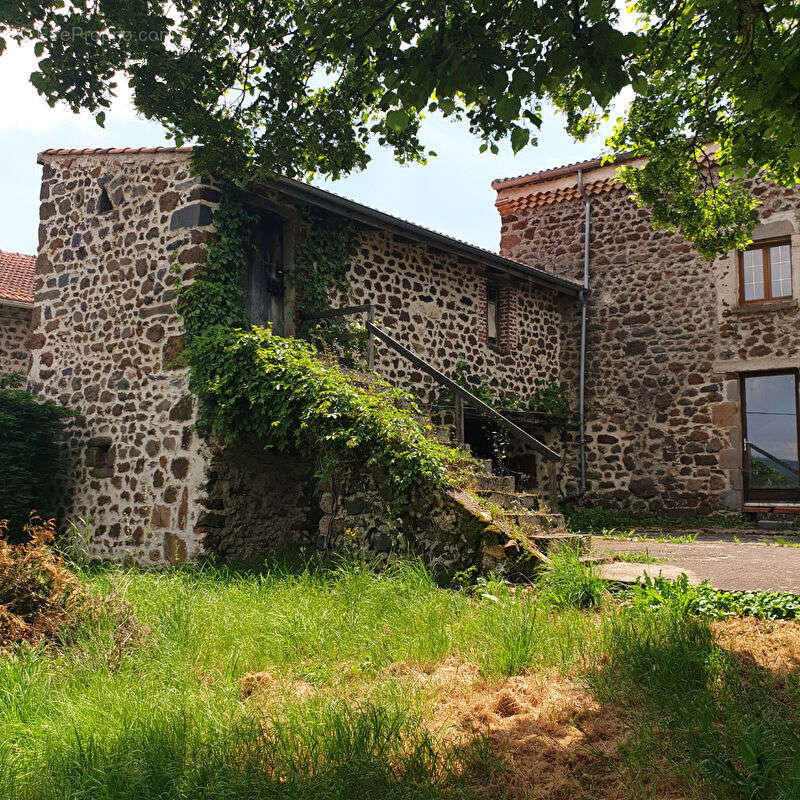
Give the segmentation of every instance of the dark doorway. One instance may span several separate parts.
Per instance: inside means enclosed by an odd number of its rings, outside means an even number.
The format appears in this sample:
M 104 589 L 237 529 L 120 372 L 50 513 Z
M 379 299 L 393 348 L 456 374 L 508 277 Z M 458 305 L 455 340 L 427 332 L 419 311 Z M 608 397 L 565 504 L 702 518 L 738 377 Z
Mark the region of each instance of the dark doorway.
M 745 500 L 751 502 L 800 501 L 800 469 L 798 465 L 798 441 L 800 430 L 798 419 L 798 374 L 795 370 L 745 375 L 741 377 L 744 442 Z
M 283 222 L 281 218 L 268 212 L 249 210 L 257 217 L 258 221 L 252 230 L 248 248 L 248 257 L 244 280 L 245 301 L 252 323 L 261 326 L 270 323 L 277 334 L 282 334 L 284 285 L 283 278 Z

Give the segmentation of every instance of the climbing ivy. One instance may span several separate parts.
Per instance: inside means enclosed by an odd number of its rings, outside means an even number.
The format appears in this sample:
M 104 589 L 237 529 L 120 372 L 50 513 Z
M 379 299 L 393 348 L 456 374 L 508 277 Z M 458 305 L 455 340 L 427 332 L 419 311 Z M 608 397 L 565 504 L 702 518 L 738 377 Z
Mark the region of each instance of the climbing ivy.
M 354 229 L 349 221 L 316 211 L 308 211 L 305 216 L 304 236 L 297 246 L 295 254 L 295 280 L 298 305 L 307 314 L 321 313 L 330 309 L 330 297 L 333 289 L 345 298 L 349 297 L 348 265 L 354 242 Z
M 442 486 L 451 485 L 454 467 L 464 461 L 464 454 L 430 439 L 412 415 L 418 410 L 407 395 L 375 379 L 366 387 L 321 357 L 311 343 L 275 335 L 270 328 L 251 326 L 243 305 L 241 278 L 245 263 L 248 228 L 255 221 L 237 199 L 225 195 L 215 215 L 216 238 L 191 284 L 178 284 L 178 308 L 183 320 L 191 387 L 200 400 L 200 430 L 207 435 L 212 433 L 228 441 L 262 441 L 266 446 L 322 458 L 323 471 L 332 472 L 343 460 L 379 469 L 399 508 L 409 498 L 411 488 L 424 482 Z M 301 293 L 302 302 L 323 305 L 322 287 L 342 279 L 342 259 L 348 251 L 347 237 L 311 234 L 304 257 L 322 266 L 321 277 L 310 277 Z M 325 252 L 324 241 L 331 245 L 334 255 Z M 397 408 L 402 402 L 409 410 Z
M 308 210 L 305 215 L 304 235 L 297 247 L 295 255 L 295 283 L 297 306 L 307 316 L 300 318 L 297 328 L 298 336 L 314 344 L 319 350 L 329 353 L 334 352 L 351 360 L 353 355 L 363 353 L 366 331 L 361 320 L 351 317 L 341 317 L 325 319 L 307 319 L 309 315 L 321 314 L 331 309 L 331 296 L 337 294 L 341 304 L 346 305 L 351 299 L 348 275 L 348 267 L 355 241 L 355 229 L 349 221 L 315 210 Z
M 178 279 L 177 288 L 178 292 L 177 309 L 182 318 L 187 356 L 192 357 L 193 349 L 200 339 L 216 328 L 231 329 L 248 327 L 250 323 L 243 301 L 243 292 L 241 280 L 246 264 L 245 244 L 250 228 L 257 223 L 256 218 L 248 213 L 244 206 L 225 195 L 215 213 L 216 236 L 209 246 L 206 262 L 196 272 L 192 283 L 184 285 Z

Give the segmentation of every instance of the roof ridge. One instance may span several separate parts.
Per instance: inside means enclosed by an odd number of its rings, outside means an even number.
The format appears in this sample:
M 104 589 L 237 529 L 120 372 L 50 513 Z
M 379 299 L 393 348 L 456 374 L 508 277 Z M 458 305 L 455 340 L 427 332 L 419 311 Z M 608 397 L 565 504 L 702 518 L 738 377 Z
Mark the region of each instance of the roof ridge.
M 94 148 L 51 148 L 41 151 L 37 156 L 54 155 L 60 156 L 79 155 L 110 155 L 133 154 L 180 153 L 192 151 L 193 146 L 156 146 L 154 147 Z
M 13 255 L 28 259 L 36 260 L 36 256 L 30 254 L 7 250 L 0 248 L 0 254 L 9 255 Z
M 629 150 L 614 154 L 601 155 L 594 158 L 511 177 L 499 178 L 492 181 L 491 186 L 494 190 L 499 190 L 532 183 L 538 183 L 574 173 L 584 169 L 593 169 L 597 167 L 615 165 L 639 158 Z

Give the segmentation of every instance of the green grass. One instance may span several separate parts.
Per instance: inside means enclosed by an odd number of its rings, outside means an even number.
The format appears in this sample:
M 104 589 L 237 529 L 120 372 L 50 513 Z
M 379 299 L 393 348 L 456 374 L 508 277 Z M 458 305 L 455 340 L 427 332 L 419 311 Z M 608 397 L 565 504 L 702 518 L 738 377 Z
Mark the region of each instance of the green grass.
M 788 800 L 800 796 L 800 743 L 797 736 L 800 713 L 800 675 L 796 669 L 785 675 L 778 675 L 717 646 L 705 621 L 673 608 L 665 608 L 643 617 L 631 608 L 603 621 L 605 664 L 588 678 L 599 701 L 637 707 L 635 735 L 623 749 L 623 759 L 632 775 L 648 776 L 661 758 L 671 764 L 673 774 L 681 776 L 687 785 L 697 787 L 698 796 L 741 800 L 758 799 Z
M 400 563 L 378 576 L 365 567 L 275 569 L 260 574 L 222 569 L 185 568 L 159 573 L 111 567 L 88 570 L 90 584 L 103 593 L 122 586 L 140 621 L 149 628 L 142 645 L 126 652 L 121 660 L 107 658 L 108 640 L 88 630 L 78 643 L 57 655 L 26 647 L 0 660 L 0 797 L 27 800 L 182 797 L 469 797 L 465 782 L 496 765 L 481 762 L 484 745 L 480 734 L 470 746 L 454 748 L 433 740 L 421 723 L 427 699 L 415 687 L 403 685 L 385 669 L 394 662 L 410 662 L 427 668 L 450 654 L 479 664 L 487 676 L 500 676 L 528 668 L 568 665 L 591 624 L 578 610 L 561 614 L 542 635 L 538 623 L 548 616 L 531 602 L 517 602 L 505 587 L 499 600 L 478 602 L 466 593 L 440 589 L 419 565 Z M 260 726 L 241 699 L 240 682 L 245 673 L 267 670 L 286 682 L 276 707 Z M 303 680 L 321 690 L 309 702 L 291 696 L 294 680 Z
M 615 553 L 614 558 L 615 561 L 630 563 L 642 563 L 646 564 L 663 563 L 666 559 L 651 557 L 647 548 L 643 552 L 629 551 L 625 552 L 619 551 Z
M 752 526 L 745 516 L 728 514 L 705 516 L 677 516 L 665 510 L 636 512 L 626 509 L 616 509 L 599 506 L 587 507 L 578 507 L 569 505 L 562 508 L 568 528 L 574 531 L 601 533 L 609 530 L 626 531 L 642 529 L 684 530 L 701 529 L 712 527 L 735 528 Z
M 604 529 L 599 533 L 604 540 L 639 542 L 648 542 L 679 544 L 693 543 L 697 540 L 699 533 L 687 533 L 674 535 L 664 534 L 644 534 L 640 535 L 633 529 L 626 531 L 618 531 L 615 529 Z
M 659 758 L 667 758 L 667 772 L 680 776 L 690 797 L 787 798 L 800 794 L 799 685 L 795 671 L 779 687 L 765 671 L 739 662 L 713 642 L 708 623 L 677 603 L 655 608 L 643 602 L 623 607 L 607 595 L 592 569 L 567 552 L 532 587 L 520 590 L 494 578 L 464 592 L 440 588 L 418 564 L 399 562 L 380 575 L 361 565 L 277 567 L 261 572 L 192 566 L 157 572 L 118 567 L 87 567 L 82 572 L 96 592 L 121 594 L 131 602 L 144 631 L 140 644 L 118 651 L 110 628 L 87 630 L 63 651 L 21 647 L 0 657 L 0 798 L 7 800 L 209 800 L 384 798 L 416 800 L 487 797 L 482 787 L 502 785 L 503 759 L 491 749 L 484 727 L 466 741 L 449 739 L 427 725 L 436 697 L 431 688 L 403 678 L 398 662 L 429 670 L 447 658 L 476 664 L 488 682 L 533 671 L 567 675 L 590 686 L 601 704 L 621 708 L 633 733 L 615 767 L 633 780 Z M 242 694 L 242 677 L 264 670 L 277 682 L 269 702 Z

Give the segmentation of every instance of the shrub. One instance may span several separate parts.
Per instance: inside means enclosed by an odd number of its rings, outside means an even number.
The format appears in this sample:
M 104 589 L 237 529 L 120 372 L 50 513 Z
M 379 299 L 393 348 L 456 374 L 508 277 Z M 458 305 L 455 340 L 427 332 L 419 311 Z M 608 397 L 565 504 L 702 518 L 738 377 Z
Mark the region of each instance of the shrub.
M 7 531 L 10 539 L 19 540 L 31 510 L 37 509 L 45 519 L 56 515 L 59 497 L 65 490 L 68 465 L 63 440 L 63 421 L 73 413 L 49 401 L 42 401 L 18 386 L 22 379 L 18 376 L 0 378 L 0 473 L 3 479 L 0 485 L 0 517 L 8 521 Z
M 605 585 L 593 564 L 581 562 L 579 549 L 565 546 L 555 555 L 540 576 L 538 582 L 538 587 L 543 598 L 557 608 L 592 608 L 600 605 L 605 593 Z
M 53 520 L 44 521 L 33 512 L 24 528 L 25 541 L 14 545 L 5 539 L 6 521 L 0 521 L 0 649 L 22 642 L 62 641 L 73 636 L 88 626 L 95 630 L 107 630 L 111 635 L 111 653 L 118 657 L 121 644 L 137 639 L 138 629 L 130 606 L 113 595 L 100 601 L 66 565 L 62 557 L 50 548 L 56 534 Z
M 34 641 L 55 636 L 70 615 L 70 610 L 81 590 L 79 582 L 75 575 L 65 568 L 59 557 L 50 549 L 55 533 L 52 520 L 46 522 L 32 514 L 24 530 L 28 541 L 14 545 L 0 537 L 0 647 L 21 641 Z M 0 525 L 0 533 L 5 534 L 6 525 L 4 520 Z

